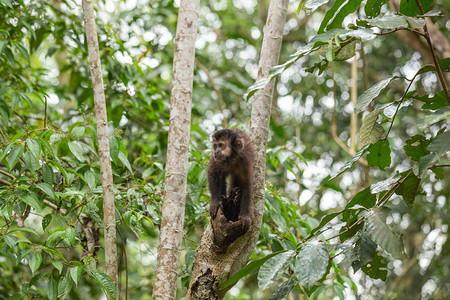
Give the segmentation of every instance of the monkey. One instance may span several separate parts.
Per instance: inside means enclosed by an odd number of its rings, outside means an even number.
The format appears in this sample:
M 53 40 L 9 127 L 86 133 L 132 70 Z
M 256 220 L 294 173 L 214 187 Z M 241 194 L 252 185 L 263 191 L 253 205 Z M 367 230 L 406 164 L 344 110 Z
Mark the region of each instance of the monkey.
M 237 219 L 231 216 L 231 221 L 241 220 L 244 231 L 247 231 L 251 223 L 250 212 L 250 203 L 252 194 L 251 190 L 253 181 L 254 146 L 249 137 L 245 132 L 239 129 L 223 129 L 214 133 L 212 137 L 213 144 L 213 148 L 209 162 L 207 174 L 208 180 L 208 186 L 211 194 L 210 209 L 211 220 L 215 218 L 219 207 L 225 212 L 230 210 L 230 204 L 234 207 L 238 204 L 238 210 Z M 229 187 L 228 192 L 231 196 L 227 198 L 227 177 L 229 182 Z M 235 203 L 228 198 L 238 198 Z M 235 213 L 230 214 L 235 215 Z

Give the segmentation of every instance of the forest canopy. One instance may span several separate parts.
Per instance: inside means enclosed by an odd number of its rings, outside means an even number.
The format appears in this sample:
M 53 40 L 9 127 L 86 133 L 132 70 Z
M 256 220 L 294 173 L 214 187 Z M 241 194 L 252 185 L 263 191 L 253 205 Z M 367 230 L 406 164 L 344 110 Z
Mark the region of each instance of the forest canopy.
M 192 284 L 203 248 L 199 247 L 204 232 L 208 233 L 210 194 L 207 185 L 207 167 L 212 148 L 211 135 L 221 128 L 240 128 L 251 136 L 256 97 L 272 85 L 264 154 L 265 158 L 264 200 L 260 208 L 261 228 L 252 227 L 257 237 L 247 257 L 236 258 L 236 264 L 209 286 L 216 299 L 392 299 L 448 299 L 450 295 L 450 242 L 448 238 L 450 177 L 450 6 L 448 0 L 369 0 L 365 1 L 321 0 L 289 1 L 284 24 L 279 21 L 283 33 L 279 61 L 262 76 L 260 71 L 263 40 L 271 22 L 269 4 L 280 5 L 285 0 L 235 1 L 202 1 L 194 14 L 198 23 L 193 64 L 192 83 L 190 121 L 187 129 L 185 192 L 180 260 L 173 272 L 177 276 L 176 299 L 192 298 Z M 164 181 L 168 168 L 169 136 L 173 104 L 177 23 L 181 12 L 180 1 L 164 0 L 48 0 L 0 0 L 0 299 L 148 299 L 154 294 L 160 229 L 167 220 L 161 220 L 167 186 Z M 100 64 L 93 63 L 84 5 L 93 4 Z M 105 159 L 111 168 L 112 224 L 105 222 L 106 197 L 102 167 Z M 98 88 L 104 92 L 107 122 L 99 122 L 97 97 Z M 107 229 L 116 232 L 117 257 L 110 257 Z M 109 147 L 105 148 L 97 124 L 104 124 Z M 108 272 L 111 260 L 117 265 L 117 279 Z M 96 90 L 94 68 L 103 81 Z

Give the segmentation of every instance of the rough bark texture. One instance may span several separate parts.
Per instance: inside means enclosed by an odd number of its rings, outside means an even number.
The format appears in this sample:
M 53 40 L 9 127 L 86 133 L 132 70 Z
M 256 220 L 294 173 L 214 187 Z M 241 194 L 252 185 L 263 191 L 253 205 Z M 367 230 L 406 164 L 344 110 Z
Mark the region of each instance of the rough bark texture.
M 183 0 L 180 4 L 175 41 L 175 48 L 173 68 L 173 81 L 172 85 L 167 158 L 164 199 L 162 210 L 158 255 L 153 294 L 153 299 L 169 300 L 175 298 L 177 287 L 177 278 L 179 266 L 179 257 L 183 232 L 188 164 L 192 95 L 194 62 L 195 58 L 195 44 L 197 32 L 199 0 Z
M 255 246 L 260 232 L 265 199 L 265 172 L 266 150 L 273 92 L 274 88 L 274 82 L 270 82 L 265 88 L 254 94 L 251 117 L 250 136 L 255 146 L 256 154 L 254 169 L 253 196 L 251 202 L 252 225 L 245 235 L 240 237 L 232 243 L 224 253 L 218 253 L 214 251 L 214 237 L 210 226 L 205 230 L 196 253 L 190 285 L 185 300 L 207 300 L 222 299 L 231 286 L 223 290 L 218 290 L 224 282 L 240 269 L 246 265 Z M 265 28 L 258 73 L 258 80 L 268 75 L 270 69 L 278 63 L 288 3 L 288 0 L 272 0 L 269 7 L 268 16 Z
M 97 124 L 97 133 L 98 137 L 100 169 L 102 181 L 103 197 L 104 229 L 106 274 L 113 280 L 115 285 L 117 298 L 119 297 L 118 290 L 118 279 L 116 235 L 115 215 L 113 182 L 109 141 L 106 107 L 101 67 L 98 40 L 94 14 L 94 8 L 91 0 L 82 0 L 87 42 L 91 69 L 91 73 Z

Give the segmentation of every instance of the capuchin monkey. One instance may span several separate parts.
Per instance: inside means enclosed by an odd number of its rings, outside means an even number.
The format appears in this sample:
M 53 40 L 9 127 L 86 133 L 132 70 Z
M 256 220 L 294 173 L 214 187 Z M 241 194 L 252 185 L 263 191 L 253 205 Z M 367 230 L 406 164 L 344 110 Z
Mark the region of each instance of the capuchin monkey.
M 228 213 L 227 218 L 231 221 L 241 220 L 245 232 L 251 224 L 250 213 L 250 206 L 253 177 L 254 147 L 248 135 L 243 131 L 239 129 L 225 129 L 215 132 L 212 137 L 213 145 L 213 149 L 208 167 L 208 184 L 211 195 L 210 208 L 210 217 L 215 219 L 219 206 L 226 215 L 229 210 L 238 212 L 236 213 Z M 229 182 L 228 194 L 234 194 L 237 201 L 230 200 L 231 196 L 227 197 L 227 177 Z

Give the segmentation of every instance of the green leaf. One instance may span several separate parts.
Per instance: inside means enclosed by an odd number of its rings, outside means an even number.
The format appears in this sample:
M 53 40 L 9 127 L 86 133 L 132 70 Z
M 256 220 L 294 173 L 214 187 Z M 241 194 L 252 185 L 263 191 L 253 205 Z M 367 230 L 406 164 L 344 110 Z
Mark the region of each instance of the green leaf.
M 84 134 L 86 130 L 85 131 L 85 127 L 81 126 L 77 126 L 73 128 L 72 128 L 69 134 L 70 134 L 70 137 L 74 140 L 80 139 Z
M 286 221 L 279 213 L 271 211 L 270 214 L 270 216 L 271 218 L 280 229 L 281 231 L 286 232 L 288 227 Z
M 391 152 L 390 145 L 388 140 L 381 140 L 379 141 L 368 149 L 370 153 L 366 156 L 367 161 L 370 166 L 377 166 L 382 170 L 386 169 L 385 168 L 385 167 L 389 167 L 391 163 L 391 155 L 390 157 Z
M 61 274 L 63 267 L 63 265 L 61 261 L 57 260 L 58 261 L 54 260 L 56 261 L 52 261 L 52 265 L 59 271 L 59 274 Z
M 38 211 L 41 211 L 41 204 L 37 198 L 33 195 L 26 195 L 24 196 L 20 196 L 19 198 L 20 200 L 28 205 Z
M 56 195 L 54 193 L 53 189 L 49 184 L 45 183 L 40 183 L 36 184 L 37 189 L 38 188 L 50 197 L 51 199 L 56 200 Z
M 3 40 L 0 40 L 0 55 L 1 55 L 4 49 L 7 44 L 7 41 Z
M 40 167 L 39 163 L 39 159 L 34 156 L 30 151 L 25 151 L 25 152 L 22 157 L 25 163 L 25 169 L 28 169 L 33 172 L 37 171 Z
M 69 270 L 71 277 L 73 280 L 76 286 L 78 285 L 78 282 L 82 272 L 82 267 L 78 266 L 76 266 L 69 269 Z
M 424 26 L 425 26 L 426 23 L 424 19 L 420 18 L 406 17 L 407 22 L 412 26 L 410 27 L 416 28 L 420 28 Z
M 372 100 L 376 98 L 380 93 L 383 89 L 385 89 L 390 82 L 394 79 L 398 77 L 394 76 L 383 80 L 377 83 L 364 92 L 361 96 L 358 97 L 357 102 L 354 109 L 355 114 L 357 114 L 365 110 Z
M 423 135 L 417 134 L 411 138 L 406 141 L 406 145 L 403 148 L 405 152 L 411 159 L 415 161 L 419 161 L 422 156 L 429 155 L 430 151 L 426 149 L 431 142 L 431 140 L 426 139 Z
M 50 186 L 53 185 L 54 181 L 54 172 L 52 166 L 46 163 L 45 162 L 42 166 L 42 175 L 44 182 Z
M 58 297 L 61 297 L 67 294 L 71 291 L 72 287 L 72 282 L 70 279 L 70 273 L 66 273 L 66 276 L 63 277 L 59 280 L 58 285 Z
M 70 245 L 72 245 L 74 241 L 76 236 L 76 232 L 75 228 L 71 227 L 72 228 L 67 228 L 65 231 L 65 237 L 68 241 Z
M 401 0 L 400 5 L 400 10 L 399 8 L 400 13 L 401 13 L 408 16 L 417 16 L 422 14 L 419 9 L 417 5 L 415 0 Z M 419 0 L 419 2 L 422 8 L 424 13 L 428 12 L 431 8 L 431 5 L 432 1 L 428 0 Z
M 133 173 L 132 167 L 131 166 L 128 160 L 128 159 L 123 152 L 119 152 L 118 157 L 123 164 L 128 169 L 130 173 Z
M 338 267 L 342 270 L 345 270 L 349 268 L 352 264 L 354 262 L 358 260 L 359 258 L 359 247 L 353 245 L 349 243 L 343 243 L 339 245 L 338 246 L 339 256 L 343 255 L 345 257 L 338 263 Z
M 397 174 L 383 181 L 380 181 L 376 183 L 371 185 L 371 193 L 373 194 L 377 194 L 383 191 L 385 191 L 391 188 L 393 184 L 395 184 L 401 177 L 401 176 Z
M 84 177 L 86 181 L 86 182 L 91 190 L 93 190 L 97 187 L 95 173 L 89 170 L 84 173 Z
M 295 265 L 295 270 L 294 274 L 298 279 L 301 285 L 308 289 L 309 289 L 319 280 L 324 276 L 327 270 L 329 261 L 329 255 L 325 243 L 309 242 L 303 245 L 298 254 L 297 259 Z
M 41 156 L 41 145 L 39 141 L 39 140 L 33 138 L 29 138 L 26 140 L 27 146 L 28 148 L 36 159 L 39 159 Z
M 261 267 L 258 273 L 258 284 L 259 288 L 263 290 L 267 288 L 279 274 L 279 273 L 283 271 L 286 265 L 290 258 L 294 256 L 295 252 L 291 250 L 286 252 L 279 254 L 271 258 L 264 263 Z
M 302 7 L 303 6 L 305 10 L 308 15 L 314 11 L 319 7 L 324 4 L 329 2 L 329 0 L 305 0 L 307 1 L 301 0 L 298 9 L 297 14 L 299 14 L 299 12 Z
M 80 162 L 84 162 L 85 160 L 85 158 L 83 156 L 83 150 L 81 146 L 76 142 L 68 142 L 68 146 L 71 152 Z
M 388 264 L 383 261 L 383 257 L 378 255 L 379 254 L 375 254 L 375 255 L 371 262 L 365 266 L 364 265 L 361 269 L 362 271 L 369 276 L 374 279 L 381 279 L 385 282 L 388 271 L 387 273 L 387 265 Z
M 269 299 L 270 300 L 276 300 L 285 299 L 285 298 L 289 293 L 299 282 L 298 278 L 295 276 L 291 276 L 288 280 L 283 283 L 278 289 Z
M 367 3 L 364 8 L 365 14 L 368 16 L 366 17 L 372 18 L 376 17 L 380 14 L 381 8 L 384 4 L 388 2 L 388 0 L 368 0 Z
M 443 155 L 450 150 L 450 131 L 446 131 L 437 135 L 426 148 L 430 151 L 435 153 L 421 157 L 418 165 L 419 171 L 419 177 L 422 177 L 426 170 L 430 167 L 437 163 L 441 157 Z
M 116 290 L 113 282 L 110 277 L 106 274 L 100 271 L 96 270 L 91 270 L 89 273 L 92 275 L 95 280 L 99 283 L 103 290 L 109 294 L 113 299 L 116 299 Z
M 232 284 L 236 282 L 243 277 L 249 274 L 250 274 L 262 266 L 266 261 L 275 256 L 286 251 L 287 250 L 282 250 L 284 251 L 275 252 L 268 255 L 262 258 L 255 260 L 252 261 L 243 268 L 241 269 L 231 277 L 221 286 L 220 290 L 222 290 L 226 288 Z
M 34 229 L 27 227 L 20 227 L 12 229 L 8 232 L 13 233 L 11 232 L 22 231 L 27 232 L 37 236 L 39 236 L 39 235 Z
M 385 132 L 382 126 L 376 122 L 381 111 L 381 109 L 375 109 L 367 115 L 364 118 L 359 132 L 358 147 L 360 149 L 365 146 L 369 144 L 373 144 L 379 141 L 383 136 Z
M 118 164 L 119 162 L 119 142 L 117 137 L 115 136 L 110 136 L 109 140 L 110 144 L 110 153 L 112 160 L 115 164 Z
M 14 236 L 8 235 L 4 235 L 3 237 L 5 241 L 8 245 L 10 248 L 15 249 L 16 247 L 16 238 Z
M 428 93 L 422 97 L 414 97 L 417 99 L 425 103 L 426 104 L 422 105 L 422 109 L 426 109 L 435 110 L 448 106 L 448 102 L 445 95 L 444 91 L 441 91 L 433 96 L 429 97 Z
M 399 15 L 395 15 L 391 13 L 386 13 L 386 14 L 380 17 L 371 20 L 367 20 L 367 24 L 378 27 L 382 29 L 387 29 L 404 28 L 408 27 L 408 23 L 406 17 L 404 16 Z
M 376 201 L 376 196 L 370 192 L 370 187 L 367 187 L 367 188 L 363 190 L 356 194 L 350 202 L 346 205 L 346 209 L 350 208 L 356 205 L 360 205 L 366 208 L 371 208 L 375 205 Z
M 411 208 L 413 206 L 416 195 L 417 196 L 420 183 L 420 178 L 416 177 L 412 172 L 405 181 L 399 186 L 395 192 L 397 195 L 401 195 L 406 204 Z
M 8 170 L 11 171 L 15 166 L 18 162 L 24 151 L 24 147 L 21 145 L 17 145 L 9 152 L 8 159 Z
M 58 295 L 57 287 L 57 283 L 55 279 L 51 277 L 48 281 L 47 286 L 46 292 L 49 299 L 52 300 L 56 300 Z
M 331 42 L 331 40 L 326 50 L 326 56 L 325 56 L 328 61 L 333 61 L 335 57 L 335 52 L 333 48 L 333 46 Z
M 438 63 L 440 67 L 443 72 L 450 72 L 450 57 L 446 57 L 448 58 L 444 58 L 438 61 Z M 436 69 L 434 65 L 428 65 L 422 68 L 421 68 L 417 74 L 423 74 L 429 72 L 436 72 Z M 443 92 L 442 90 L 441 92 Z M 424 97 L 426 97 L 425 95 Z
M 14 44 L 16 47 L 22 54 L 27 61 L 29 65 L 30 63 L 30 57 L 28 51 L 25 47 L 18 43 L 14 43 Z
M 40 266 L 42 262 L 42 257 L 40 253 L 36 252 L 34 252 L 31 256 L 29 260 L 29 266 L 31 270 L 33 275 Z
M 344 300 L 344 294 L 343 292 L 345 288 L 342 284 L 335 283 L 334 285 L 333 283 L 333 291 L 334 295 L 336 295 L 340 300 Z
M 267 84 L 271 81 L 271 78 L 263 77 L 265 78 L 260 79 L 253 84 L 253 85 L 249 87 L 244 97 L 247 101 L 254 94 L 259 90 L 265 88 Z M 273 72 L 279 73 L 277 72 L 281 73 L 281 71 L 279 71 L 280 67 L 281 66 L 275 66 L 275 71 Z
M 350 1 L 346 0 L 336 0 L 331 9 L 327 10 L 327 11 L 318 31 L 319 34 L 324 32 L 325 29 L 329 30 L 330 29 L 338 28 L 342 27 L 342 23 L 345 17 L 350 14 L 356 11 L 356 10 L 361 4 L 362 0 L 354 0 Z
M 392 232 L 384 222 L 377 211 L 371 210 L 365 215 L 365 228 L 366 232 L 370 235 L 371 239 L 387 252 L 392 254 L 396 258 L 403 258 L 403 244 L 400 238 L 393 234 Z
M 271 79 L 279 75 L 280 74 L 300 58 L 313 51 L 314 45 L 315 43 L 319 42 L 324 35 L 329 35 L 327 33 L 323 35 L 316 36 L 312 39 L 310 43 L 305 46 L 300 47 L 295 53 L 290 55 L 287 61 L 283 64 L 272 67 L 269 73 L 269 77 L 267 77 L 260 79 L 251 86 L 248 89 L 245 95 L 244 94 L 244 99 L 248 100 L 254 93 L 260 89 L 263 89 L 269 83 Z M 330 38 L 334 37 L 333 34 Z M 328 42 L 329 38 L 325 41 Z
M 58 250 L 48 247 L 44 246 L 43 248 L 42 246 L 42 250 L 44 250 L 46 252 L 50 254 L 52 254 L 60 258 L 65 261 L 66 261 L 64 257 Z
M 359 257 L 357 260 L 353 261 L 352 265 L 354 272 L 355 272 L 372 260 L 376 252 L 377 244 L 373 241 L 372 240 L 369 235 L 363 232 L 362 232 L 360 238 L 357 243 L 357 246 L 359 250 Z
M 446 152 L 450 151 L 450 130 L 448 130 L 436 136 L 427 148 L 429 150 L 432 152 L 436 153 L 436 155 L 441 156 L 445 154 Z
M 324 216 L 321 220 L 318 226 L 314 228 L 308 236 L 308 238 L 312 236 L 318 231 L 326 224 L 337 216 L 343 213 L 342 212 L 341 210 L 340 212 L 332 213 Z
M 341 167 L 337 173 L 330 177 L 332 178 L 328 179 L 331 180 L 335 178 L 353 166 L 354 163 L 359 160 L 364 153 L 369 147 L 371 145 L 366 145 L 355 154 L 355 156 L 345 163 L 343 167 Z
M 51 222 L 52 218 L 52 214 L 51 213 L 46 215 L 45 215 L 43 219 L 42 220 L 42 226 L 43 230 L 45 230 Z

